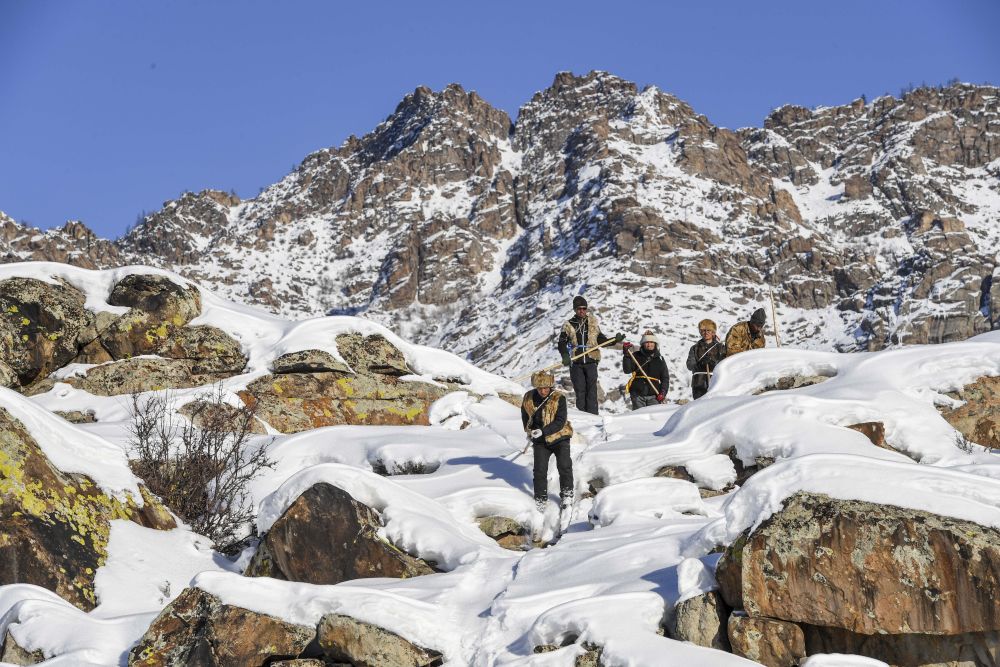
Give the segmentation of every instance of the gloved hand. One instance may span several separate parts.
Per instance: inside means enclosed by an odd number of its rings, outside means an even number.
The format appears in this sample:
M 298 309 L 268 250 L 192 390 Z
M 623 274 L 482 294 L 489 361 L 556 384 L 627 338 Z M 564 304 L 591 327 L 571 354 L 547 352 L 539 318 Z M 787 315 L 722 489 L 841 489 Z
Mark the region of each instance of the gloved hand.
M 534 440 L 541 438 L 543 434 L 541 429 L 534 429 L 530 431 L 530 437 Z
M 562 363 L 566 366 L 571 366 L 571 357 L 568 351 L 563 350 L 561 354 Z
M 661 392 L 661 393 L 657 394 L 656 398 L 658 402 L 662 404 L 664 402 L 665 398 L 665 394 Z
M 617 333 L 615 337 L 615 344 L 618 344 L 623 342 L 625 338 L 624 334 L 622 333 Z
M 622 347 L 623 351 L 627 351 L 633 347 L 632 343 L 626 341 L 626 342 L 622 343 Z

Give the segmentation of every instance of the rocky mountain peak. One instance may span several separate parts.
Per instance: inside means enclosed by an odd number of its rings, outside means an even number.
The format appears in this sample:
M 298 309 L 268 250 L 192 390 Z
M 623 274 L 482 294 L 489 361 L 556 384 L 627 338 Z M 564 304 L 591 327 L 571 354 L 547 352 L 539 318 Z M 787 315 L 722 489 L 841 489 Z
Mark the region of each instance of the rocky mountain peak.
M 174 267 L 232 297 L 268 306 L 286 315 L 364 314 L 424 343 L 447 346 L 492 369 L 521 370 L 552 360 L 551 338 L 572 295 L 584 292 L 600 309 L 605 327 L 629 332 L 655 328 L 679 358 L 697 320 L 711 315 L 724 329 L 775 294 L 785 343 L 828 349 L 872 349 L 903 342 L 935 342 L 963 338 L 1000 324 L 1000 272 L 995 248 L 1000 247 L 1000 98 L 995 87 L 961 84 L 813 109 L 787 104 L 771 113 L 760 128 L 725 129 L 664 91 L 596 71 L 581 76 L 564 71 L 520 109 L 513 126 L 508 115 L 455 83 L 439 91 L 417 87 L 371 133 L 313 153 L 283 179 L 246 202 L 219 192 L 188 193 L 153 214 L 118 243 L 125 261 Z M 3 232 L 18 249 L 31 246 L 22 229 Z

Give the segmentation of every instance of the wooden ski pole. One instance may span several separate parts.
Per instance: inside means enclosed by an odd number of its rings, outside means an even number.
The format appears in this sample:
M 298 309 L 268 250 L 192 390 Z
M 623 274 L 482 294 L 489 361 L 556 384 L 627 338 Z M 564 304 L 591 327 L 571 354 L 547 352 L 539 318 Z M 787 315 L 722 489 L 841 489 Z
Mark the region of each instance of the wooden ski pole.
M 772 309 L 772 315 L 774 330 L 777 348 L 781 347 L 775 301 L 773 294 L 773 290 L 769 285 L 769 292 Z
M 615 339 L 611 338 L 576 355 L 571 357 L 571 361 L 579 359 L 593 351 L 615 343 Z M 537 371 L 533 371 L 512 378 L 512 381 L 518 381 L 529 377 L 536 372 L 541 372 L 553 370 L 563 365 L 562 362 L 558 362 Z
M 654 395 L 658 395 L 660 393 L 652 383 L 644 369 L 635 357 L 630 348 L 628 348 L 627 352 L 643 375 L 650 387 L 654 391 Z

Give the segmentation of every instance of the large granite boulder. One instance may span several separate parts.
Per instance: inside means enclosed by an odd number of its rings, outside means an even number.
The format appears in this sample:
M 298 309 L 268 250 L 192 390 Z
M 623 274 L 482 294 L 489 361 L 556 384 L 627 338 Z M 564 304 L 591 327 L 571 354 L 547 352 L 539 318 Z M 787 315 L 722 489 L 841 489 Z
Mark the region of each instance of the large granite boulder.
M 317 631 L 318 642 L 326 657 L 336 662 L 343 662 L 356 667 L 432 667 L 443 664 L 442 656 L 438 652 L 418 646 L 398 635 L 373 624 L 366 623 L 345 615 L 330 614 L 323 617 Z
M 85 306 L 85 296 L 77 290 L 61 283 L 50 283 L 30 278 L 17 277 L 0 281 L 0 358 L 10 372 L 4 373 L 3 384 L 7 386 L 24 386 L 44 377 L 73 360 L 77 356 L 79 347 L 97 336 L 94 327 L 95 317 Z M 11 373 L 16 377 L 16 382 L 12 382 Z
M 115 285 L 108 299 L 109 304 L 117 306 L 128 306 L 130 310 L 116 319 L 112 324 L 100 333 L 100 342 L 114 359 L 124 359 L 134 356 L 156 353 L 176 329 L 183 326 L 201 313 L 200 291 L 195 287 L 179 285 L 168 277 L 160 275 L 130 274 Z
M 838 500 L 817 494 L 797 493 L 786 501 L 782 509 L 727 549 L 717 568 L 717 578 L 727 604 L 744 608 L 751 617 L 768 617 L 820 626 L 832 626 L 863 634 L 958 634 L 1000 630 L 1000 530 L 926 512 L 851 500 Z
M 334 584 L 353 579 L 375 577 L 411 577 L 434 572 L 428 564 L 401 551 L 377 535 L 382 522 L 375 511 L 356 500 L 344 490 L 326 483 L 320 483 L 311 487 L 295 500 L 264 536 L 246 572 L 250 576 L 266 576 L 279 579 L 317 584 Z
M 170 529 L 176 525 L 170 513 L 152 496 L 143 490 L 143 507 L 130 499 L 123 501 L 106 494 L 87 477 L 65 473 L 55 468 L 22 423 L 0 407 L 0 584 L 29 583 L 49 589 L 81 609 L 90 610 L 95 606 L 94 577 L 97 570 L 106 560 L 110 520 L 127 519 L 151 528 Z
M 316 637 L 315 628 L 292 624 L 268 615 L 225 604 L 215 596 L 196 588 L 188 588 L 159 614 L 136 645 L 129 652 L 128 665 L 138 667 L 245 667 L 266 665 L 275 660 L 298 657 Z
M 256 379 L 240 395 L 247 404 L 254 408 L 261 419 L 284 434 L 338 424 L 388 424 L 392 425 L 429 424 L 429 406 L 452 388 L 399 377 L 411 373 L 400 351 L 380 335 L 343 334 L 337 337 L 338 349 L 349 365 L 349 369 L 330 355 L 314 350 L 285 355 L 272 363 L 273 374 Z

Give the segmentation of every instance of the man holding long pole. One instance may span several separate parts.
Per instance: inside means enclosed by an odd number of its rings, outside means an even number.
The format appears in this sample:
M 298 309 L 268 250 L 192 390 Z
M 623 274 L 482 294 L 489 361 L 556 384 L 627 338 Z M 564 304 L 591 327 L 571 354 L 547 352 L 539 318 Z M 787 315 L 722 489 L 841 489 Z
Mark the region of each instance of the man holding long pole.
M 627 342 L 623 343 L 623 371 L 632 374 L 626 385 L 626 391 L 631 399 L 633 410 L 663 403 L 669 387 L 669 375 L 666 363 L 659 351 L 656 336 L 648 329 L 642 336 L 638 351 L 633 351 L 633 345 Z
M 597 386 L 597 371 L 600 358 L 600 346 L 609 343 L 616 344 L 624 341 L 624 335 L 619 333 L 612 339 L 602 333 L 596 317 L 590 313 L 586 299 L 581 296 L 576 296 L 573 301 L 574 316 L 564 324 L 558 340 L 557 347 L 562 357 L 563 364 L 570 367 L 570 374 L 576 398 L 576 409 L 598 415 Z M 576 353 L 586 351 L 581 356 Z

